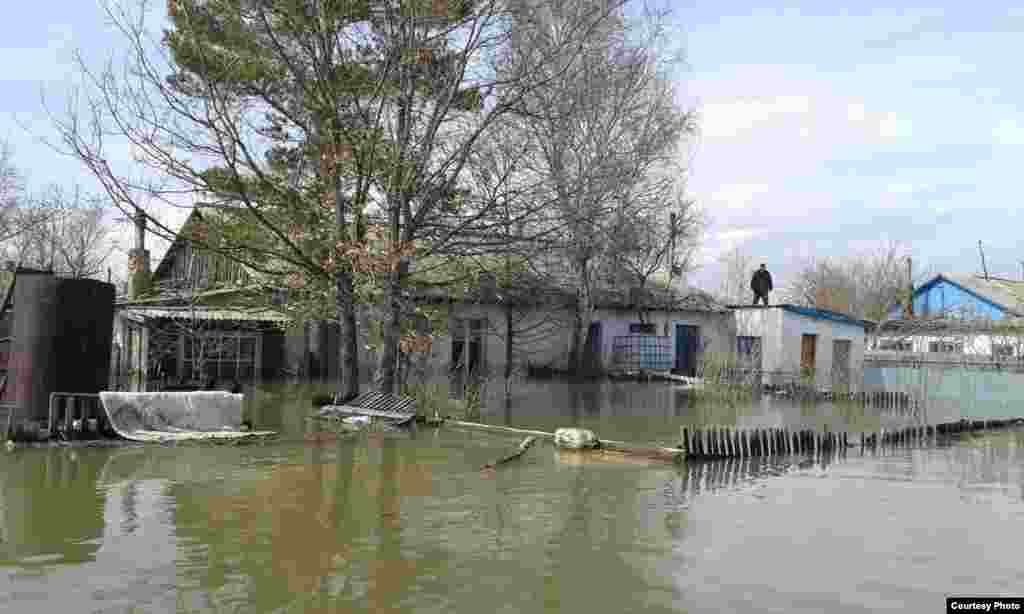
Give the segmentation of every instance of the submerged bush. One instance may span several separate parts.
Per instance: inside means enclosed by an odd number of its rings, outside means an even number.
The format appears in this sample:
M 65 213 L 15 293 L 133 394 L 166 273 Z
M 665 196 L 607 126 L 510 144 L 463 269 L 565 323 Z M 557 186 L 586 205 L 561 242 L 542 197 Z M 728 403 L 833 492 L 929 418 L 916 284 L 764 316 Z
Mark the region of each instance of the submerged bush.
M 762 373 L 760 369 L 752 368 L 753 360 L 743 359 L 734 354 L 706 352 L 701 356 L 697 366 L 697 375 L 703 383 L 695 389 L 695 397 L 700 401 L 731 404 L 751 402 L 760 393 Z

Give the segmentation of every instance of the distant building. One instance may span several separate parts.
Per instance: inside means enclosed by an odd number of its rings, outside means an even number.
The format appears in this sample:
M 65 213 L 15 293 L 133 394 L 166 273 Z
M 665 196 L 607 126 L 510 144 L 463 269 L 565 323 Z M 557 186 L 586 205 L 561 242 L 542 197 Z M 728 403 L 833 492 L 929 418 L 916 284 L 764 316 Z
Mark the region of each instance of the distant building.
M 940 273 L 914 290 L 911 313 L 902 305 L 893 305 L 888 312 L 889 319 L 876 330 L 869 356 L 871 360 L 895 360 L 910 359 L 946 362 L 958 360 L 957 356 L 969 356 L 990 361 L 1020 361 L 1024 355 L 1024 281 L 987 276 Z
M 1024 281 L 974 275 L 963 275 L 947 273 L 939 273 L 913 291 L 913 317 L 926 319 L 937 318 L 982 320 L 998 320 L 1010 317 L 1024 317 Z M 903 305 L 893 305 L 888 312 L 889 320 L 902 320 L 906 317 Z

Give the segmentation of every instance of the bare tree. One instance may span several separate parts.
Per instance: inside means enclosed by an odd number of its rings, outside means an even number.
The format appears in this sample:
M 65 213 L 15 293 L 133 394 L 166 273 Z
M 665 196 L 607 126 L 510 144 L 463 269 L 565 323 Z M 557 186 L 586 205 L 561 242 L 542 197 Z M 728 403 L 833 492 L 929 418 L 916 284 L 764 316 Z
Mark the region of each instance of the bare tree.
M 0 245 L 9 257 L 17 258 L 17 250 L 13 242 L 21 240 L 23 235 L 47 219 L 47 212 L 43 211 L 36 202 L 27 195 L 23 176 L 15 164 L 13 150 L 6 141 L 0 141 Z
M 901 242 L 889 241 L 872 251 L 837 259 L 811 257 L 801 268 L 783 292 L 786 299 L 797 304 L 826 308 L 877 321 L 885 320 L 890 308 L 907 300 L 907 292 L 912 280 L 917 283 L 926 276 L 927 272 L 919 267 L 908 280 L 907 266 L 909 251 Z
M 555 86 L 528 96 L 522 113 L 529 118 L 524 123 L 537 150 L 529 170 L 542 180 L 552 206 L 547 209 L 547 222 L 560 230 L 557 244 L 562 275 L 575 289 L 577 297 L 570 366 L 576 372 L 583 368 L 585 339 L 593 316 L 595 291 L 603 258 L 614 252 L 615 239 L 622 235 L 621 222 L 640 219 L 640 224 L 664 220 L 668 213 L 644 192 L 657 184 L 656 173 L 674 162 L 681 142 L 693 129 L 693 116 L 676 107 L 674 87 L 664 72 L 673 59 L 659 54 L 668 33 L 659 16 L 652 15 L 640 22 L 648 31 L 634 30 L 624 18 L 607 24 L 588 44 L 582 63 L 555 80 Z M 552 3 L 549 33 L 530 40 L 534 53 L 550 54 L 552 42 L 561 39 L 563 24 L 559 18 L 586 4 L 577 0 L 564 0 Z M 665 194 L 662 185 L 650 192 Z M 632 237 L 643 237 L 640 231 Z
M 305 294 L 312 300 L 331 300 L 341 328 L 340 356 L 342 396 L 358 393 L 355 303 L 359 296 L 376 296 L 385 310 L 379 386 L 387 392 L 395 388 L 411 263 L 444 248 L 430 229 L 455 194 L 462 171 L 492 126 L 532 91 L 543 88 L 580 54 L 581 41 L 607 11 L 594 5 L 574 19 L 563 40 L 545 47 L 546 54 L 508 52 L 515 31 L 538 31 L 541 27 L 530 8 L 493 0 L 458 2 L 407 1 L 293 2 L 171 0 L 168 5 L 172 26 L 158 42 L 143 24 L 144 0 L 105 3 L 108 16 L 125 37 L 129 51 L 124 69 L 84 70 L 89 86 L 83 106 L 92 112 L 85 117 L 74 108 L 55 120 L 63 147 L 86 165 L 126 214 L 146 213 L 156 233 L 173 236 L 152 204 L 190 199 L 232 212 L 222 253 L 294 289 L 317 288 Z M 104 146 L 111 139 L 131 143 L 146 179 L 138 180 L 110 164 Z M 374 216 L 386 232 L 380 248 L 373 248 L 365 230 Z M 367 260 L 388 265 L 363 277 L 359 264 Z
M 704 219 L 694 201 L 686 198 L 677 178 L 671 177 L 654 180 L 648 192 L 631 195 L 628 201 L 622 203 L 610 228 L 607 250 L 600 258 L 601 279 L 609 285 L 645 288 L 650 281 L 667 287 L 670 280 L 682 278 L 693 270 Z M 646 206 L 642 206 L 643 199 L 647 201 Z
M 719 258 L 720 268 L 720 283 L 718 291 L 719 297 L 728 303 L 737 304 L 748 304 L 751 297 L 750 282 L 756 267 L 752 256 L 739 245 L 724 254 Z
M 75 278 L 97 277 L 104 272 L 106 262 L 119 244 L 112 238 L 112 228 L 105 216 L 107 209 L 100 197 L 86 194 L 78 185 L 68 192 L 53 184 L 44 195 L 33 199 L 35 206 L 26 214 L 35 219 L 11 243 L 8 251 L 13 258 L 28 266 L 51 270 Z

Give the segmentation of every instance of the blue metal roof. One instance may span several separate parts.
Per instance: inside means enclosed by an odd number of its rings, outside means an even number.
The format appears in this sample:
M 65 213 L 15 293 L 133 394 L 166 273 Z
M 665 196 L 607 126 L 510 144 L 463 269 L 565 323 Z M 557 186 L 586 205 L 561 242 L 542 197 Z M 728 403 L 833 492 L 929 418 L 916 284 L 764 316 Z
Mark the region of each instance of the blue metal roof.
M 813 318 L 833 321 L 858 326 L 862 328 L 866 328 L 873 326 L 874 322 L 858 319 L 838 312 L 817 308 L 804 307 L 788 304 L 784 304 L 779 306 L 788 311 Z

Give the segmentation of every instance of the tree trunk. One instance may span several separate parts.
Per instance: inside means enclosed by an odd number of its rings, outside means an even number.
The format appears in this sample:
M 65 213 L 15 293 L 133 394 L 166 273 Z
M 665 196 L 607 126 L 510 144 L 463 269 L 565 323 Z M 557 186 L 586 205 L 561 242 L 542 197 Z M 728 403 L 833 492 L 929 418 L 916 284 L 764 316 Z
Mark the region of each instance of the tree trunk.
M 505 391 L 506 398 L 511 397 L 511 385 L 513 370 L 514 330 L 511 309 L 506 306 L 505 313 L 505 321 L 506 325 L 505 338 L 505 365 L 504 369 Z
M 395 394 L 396 390 L 398 370 L 399 346 L 401 337 L 402 299 L 401 295 L 404 279 L 404 274 L 409 266 L 403 259 L 387 276 L 385 291 L 385 307 L 386 319 L 383 325 L 383 343 L 377 377 L 377 386 L 382 393 Z
M 352 272 L 345 266 L 340 266 L 335 275 L 336 297 L 336 314 L 340 324 L 339 355 L 339 386 L 337 391 L 343 401 L 348 401 L 358 396 L 359 392 L 358 333 L 354 300 Z
M 572 339 L 572 349 L 570 355 L 570 371 L 576 375 L 583 375 L 586 367 L 585 347 L 594 309 L 588 266 L 586 262 L 578 262 L 576 271 L 580 285 L 576 303 L 574 329 Z

